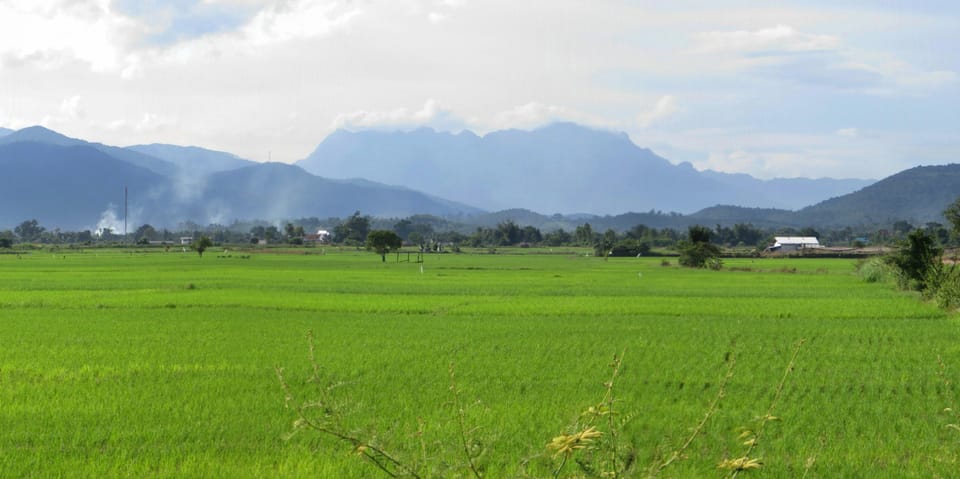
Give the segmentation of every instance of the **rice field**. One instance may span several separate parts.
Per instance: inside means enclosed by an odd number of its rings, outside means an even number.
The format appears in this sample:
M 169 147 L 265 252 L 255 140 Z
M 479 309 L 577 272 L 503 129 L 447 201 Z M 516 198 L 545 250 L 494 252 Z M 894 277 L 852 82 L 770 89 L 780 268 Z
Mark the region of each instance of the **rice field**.
M 335 382 L 345 430 L 375 442 L 409 464 L 433 464 L 433 473 L 447 477 L 470 477 L 460 454 L 458 415 L 451 402 L 449 368 L 452 362 L 478 470 L 486 477 L 550 477 L 559 462 L 545 446 L 603 396 L 612 355 L 624 353 L 615 404 L 625 420 L 619 440 L 633 448 L 637 477 L 680 445 L 706 413 L 732 358 L 737 362 L 721 403 L 682 458 L 663 471 L 660 477 L 728 477 L 716 464 L 746 451 L 738 434 L 766 413 L 798 340 L 805 340 L 763 438 L 752 453 L 764 466 L 741 474 L 768 477 L 954 477 L 960 456 L 960 432 L 950 428 L 960 367 L 960 328 L 956 318 L 892 286 L 859 281 L 852 260 L 777 259 L 727 260 L 723 271 L 699 271 L 661 265 L 660 258 L 593 258 L 582 251 L 428 255 L 424 264 L 387 262 L 367 252 L 311 249 L 279 254 L 208 251 L 203 258 L 187 252 L 86 250 L 0 255 L 0 477 L 378 477 L 347 445 L 307 431 L 288 437 L 296 416 L 286 405 L 275 370 L 280 365 L 299 400 L 314 399 L 305 334 L 313 330 L 321 372 Z M 585 474 L 571 463 L 561 475 Z M 939 374 L 938 356 L 946 366 L 946 379 Z

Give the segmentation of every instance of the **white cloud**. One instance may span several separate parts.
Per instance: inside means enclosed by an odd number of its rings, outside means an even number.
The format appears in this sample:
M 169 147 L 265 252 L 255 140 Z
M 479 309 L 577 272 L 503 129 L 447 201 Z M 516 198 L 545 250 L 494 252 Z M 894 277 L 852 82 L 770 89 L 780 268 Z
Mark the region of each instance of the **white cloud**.
M 837 49 L 840 45 L 840 40 L 836 37 L 829 35 L 803 33 L 790 26 L 781 24 L 774 27 L 755 30 L 718 31 L 704 32 L 697 35 L 698 43 L 698 50 L 706 52 L 747 52 L 752 53 L 775 52 L 802 52 L 832 50 Z
M 430 126 L 442 129 L 462 129 L 462 124 L 450 110 L 433 99 L 429 99 L 419 110 L 410 110 L 405 107 L 387 111 L 379 111 L 361 110 L 338 115 L 332 124 L 332 128 L 355 129 L 405 129 L 423 126 Z
M 545 104 L 537 102 L 530 102 L 495 114 L 492 121 L 483 122 L 487 128 L 479 125 L 480 130 L 493 129 L 531 129 L 555 122 L 573 122 L 599 128 L 617 128 L 620 124 L 609 119 L 562 106 Z
M 61 117 L 65 120 L 74 120 L 83 118 L 85 116 L 82 104 L 82 100 L 80 96 L 71 96 L 73 97 L 66 98 L 61 102 L 60 109 Z
M 112 11 L 108 0 L 81 2 L 66 0 L 27 1 L 0 2 L 0 66 L 13 67 L 32 66 L 47 70 L 56 69 L 69 62 L 78 61 L 87 65 L 95 72 L 113 71 L 123 66 L 127 50 L 136 36 L 139 27 L 134 21 Z
M 839 136 L 849 138 L 856 138 L 861 134 L 857 128 L 843 128 L 836 131 L 836 134 Z
M 503 128 L 533 128 L 557 121 L 571 121 L 598 128 L 629 131 L 641 146 L 671 145 L 683 160 L 695 162 L 712 155 L 717 165 L 742 165 L 745 171 L 763 173 L 775 160 L 785 169 L 790 155 L 832 160 L 818 175 L 834 175 L 845 162 L 868 168 L 871 176 L 902 158 L 929 158 L 903 146 L 925 132 L 939 141 L 937 151 L 956 151 L 956 116 L 951 108 L 960 98 L 960 61 L 942 46 L 957 44 L 956 15 L 931 14 L 923 8 L 896 9 L 860 2 L 812 7 L 802 4 L 768 6 L 707 2 L 583 2 L 579 0 L 193 0 L 171 18 L 147 18 L 142 7 L 122 13 L 116 0 L 0 0 L 0 122 L 9 127 L 30 126 L 44 119 L 71 136 L 112 144 L 158 141 L 212 147 L 259 160 L 295 161 L 306 156 L 332 127 L 402 129 L 426 126 L 450 131 L 466 127 L 481 133 Z M 880 137 L 899 139 L 881 147 L 874 144 Z M 713 128 L 723 134 L 698 134 Z
M 149 112 L 144 114 L 134 128 L 141 132 L 152 132 L 168 128 L 177 124 L 177 120 L 173 118 Z
M 919 91 L 946 86 L 957 83 L 960 77 L 957 72 L 947 70 L 927 71 L 922 71 L 911 65 L 905 62 L 897 60 L 892 60 L 882 64 L 876 69 L 899 85 L 915 89 Z
M 567 108 L 553 105 L 546 105 L 536 102 L 531 102 L 500 113 L 495 116 L 494 123 L 497 128 L 533 128 L 550 122 L 570 120 L 577 115 Z
M 952 70 L 925 71 L 887 54 L 867 51 L 845 43 L 838 36 L 803 32 L 791 26 L 781 24 L 776 27 L 746 30 L 701 32 L 695 36 L 696 48 L 691 52 L 696 56 L 721 56 L 724 67 L 783 81 L 877 94 L 926 93 L 926 89 L 941 87 L 956 82 L 960 76 Z
M 64 0 L 24 1 L 0 2 L 0 68 L 30 66 L 48 70 L 58 69 L 72 62 L 81 62 L 97 73 L 119 73 L 123 79 L 134 79 L 141 75 L 145 67 L 158 62 L 178 61 L 182 63 L 198 58 L 206 58 L 227 52 L 233 54 L 247 53 L 253 48 L 327 35 L 349 26 L 363 11 L 353 3 L 324 0 L 279 0 L 266 2 L 224 2 L 244 4 L 248 8 L 256 3 L 263 7 L 238 29 L 205 35 L 176 43 L 166 48 L 148 47 L 143 41 L 157 29 L 151 18 L 136 18 L 125 16 L 112 7 L 110 0 L 92 0 L 88 1 Z
M 693 163 L 699 169 L 709 169 L 722 172 L 735 173 L 750 172 L 753 176 L 763 178 L 820 177 L 825 176 L 817 172 L 835 170 L 836 166 L 833 160 L 824 157 L 812 151 L 787 151 L 744 149 L 737 149 L 725 151 L 711 151 L 706 160 Z
M 277 3 L 261 10 L 241 31 L 246 40 L 255 45 L 260 45 L 324 35 L 346 26 L 363 11 L 359 8 L 344 6 L 350 3 L 324 0 L 291 0 Z
M 65 125 L 69 125 L 85 119 L 86 113 L 83 104 L 82 96 L 77 95 L 65 98 L 60 103 L 55 114 L 49 114 L 44 116 L 39 122 L 39 124 L 49 128 L 57 128 Z
M 643 128 L 648 128 L 653 124 L 678 112 L 680 109 L 674 96 L 667 95 L 660 98 L 651 110 L 641 113 L 638 117 L 639 125 Z

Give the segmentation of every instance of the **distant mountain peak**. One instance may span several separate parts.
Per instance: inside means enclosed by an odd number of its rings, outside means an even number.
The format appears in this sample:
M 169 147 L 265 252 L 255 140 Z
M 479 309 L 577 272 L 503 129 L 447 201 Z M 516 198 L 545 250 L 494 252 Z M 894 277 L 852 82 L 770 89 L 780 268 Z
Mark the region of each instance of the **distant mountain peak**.
M 719 203 L 796 209 L 861 188 L 870 182 L 807 181 L 799 182 L 767 182 L 749 176 L 697 171 L 690 163 L 677 165 L 634 143 L 626 133 L 569 122 L 555 122 L 530 130 L 511 129 L 488 132 L 480 138 L 473 134 L 438 132 L 426 128 L 410 131 L 363 130 L 355 133 L 335 132 L 322 141 L 311 155 L 296 163 L 309 172 L 329 178 L 362 178 L 381 183 L 400 185 L 440 197 L 494 211 L 509 208 L 523 208 L 546 213 L 582 211 L 594 214 L 607 214 L 654 209 L 691 212 Z
M 68 137 L 62 134 L 42 126 L 37 125 L 25 128 L 0 136 L 0 142 L 6 143 L 23 142 L 32 142 L 45 143 L 63 146 L 77 145 L 86 143 L 84 141 Z
M 180 173 L 195 176 L 230 170 L 252 165 L 254 162 L 240 158 L 233 154 L 220 151 L 210 150 L 195 146 L 183 146 L 153 143 L 155 144 L 129 146 L 124 149 L 151 156 L 170 163 L 176 166 Z
M 9 129 L 0 127 L 0 137 L 3 137 L 10 134 L 14 132 L 14 130 Z

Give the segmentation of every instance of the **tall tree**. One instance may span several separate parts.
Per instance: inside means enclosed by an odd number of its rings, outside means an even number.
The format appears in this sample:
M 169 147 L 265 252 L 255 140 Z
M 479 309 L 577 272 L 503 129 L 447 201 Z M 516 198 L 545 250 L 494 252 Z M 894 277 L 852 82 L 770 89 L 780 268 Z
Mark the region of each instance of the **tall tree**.
M 356 212 L 339 225 L 334 228 L 335 241 L 353 243 L 359 244 L 364 242 L 370 230 L 370 216 L 361 216 L 360 211 Z
M 144 224 L 137 228 L 137 229 L 134 233 L 134 239 L 139 243 L 144 241 L 148 242 L 152 240 L 156 237 L 157 233 L 154 227 L 149 224 Z
M 952 231 L 955 237 L 960 237 L 960 198 L 958 198 L 943 211 L 944 216 L 952 226 Z
M 680 251 L 679 263 L 684 266 L 698 268 L 703 268 L 709 266 L 718 270 L 721 264 L 719 259 L 720 248 L 710 242 L 712 232 L 709 228 L 699 225 L 694 225 L 689 227 L 688 232 L 688 239 L 682 242 L 677 246 Z
M 196 251 L 201 258 L 205 250 L 214 245 L 209 237 L 205 236 L 201 236 L 200 238 L 195 240 L 191 245 L 191 248 Z
M 395 232 L 388 230 L 373 230 L 368 233 L 365 244 L 368 250 L 372 250 L 381 255 L 382 262 L 386 262 L 385 257 L 388 252 L 399 249 L 402 245 L 402 240 Z
M 24 221 L 19 225 L 15 227 L 14 231 L 22 242 L 32 242 L 38 240 L 45 229 L 44 227 L 40 226 L 36 219 L 33 219 Z
M 583 245 L 592 245 L 594 241 L 594 234 L 591 226 L 588 222 L 584 224 L 576 227 L 574 234 L 574 239 L 578 244 Z

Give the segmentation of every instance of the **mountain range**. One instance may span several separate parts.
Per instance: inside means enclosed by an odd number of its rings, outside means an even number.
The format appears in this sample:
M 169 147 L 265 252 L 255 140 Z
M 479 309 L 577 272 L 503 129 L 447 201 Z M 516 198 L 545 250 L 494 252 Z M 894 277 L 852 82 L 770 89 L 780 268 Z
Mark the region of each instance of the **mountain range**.
M 147 223 L 157 226 L 173 226 L 185 221 L 226 224 L 239 219 L 264 219 L 272 221 L 303 217 L 345 217 L 357 210 L 376 216 L 406 216 L 415 212 L 441 216 L 473 214 L 481 210 L 404 188 L 361 180 L 347 181 L 320 178 L 292 165 L 250 162 L 222 152 L 169 145 L 144 145 L 122 148 L 70 138 L 43 127 L 30 127 L 0 136 L 0 205 L 0 227 L 10 228 L 26 219 L 36 219 L 45 226 L 71 230 L 109 228 L 119 232 L 123 226 L 124 190 L 128 192 L 128 227 Z
M 185 220 L 203 224 L 260 219 L 274 222 L 305 217 L 345 217 L 357 211 L 377 217 L 396 218 L 425 214 L 453 219 L 460 224 L 486 225 L 508 220 L 549 230 L 589 222 L 599 229 L 626 229 L 638 224 L 659 227 L 747 223 L 763 227 L 886 225 L 901 219 L 918 225 L 930 221 L 943 222 L 941 211 L 960 194 L 960 165 L 916 167 L 882 180 L 787 179 L 761 180 L 745 175 L 696 170 L 689 164 L 676 165 L 632 143 L 626 135 L 561 123 L 530 131 L 508 130 L 480 136 L 467 132 L 453 134 L 424 129 L 403 132 L 337 131 L 328 136 L 309 157 L 295 164 L 249 162 L 232 154 L 195 147 L 158 144 L 118 147 L 71 138 L 40 126 L 0 132 L 0 228 L 10 228 L 27 219 L 37 219 L 43 226 L 72 230 L 122 227 L 125 187 L 129 194 L 129 228 L 148 223 L 158 227 L 173 227 Z M 662 214 L 660 210 L 688 212 Z
M 605 214 L 656 209 L 690 213 L 718 204 L 796 209 L 868 186 L 873 180 L 849 179 L 784 179 L 760 180 L 744 174 L 728 174 L 711 171 L 698 171 L 688 163 L 674 164 L 647 149 L 638 147 L 626 134 L 592 129 L 569 123 L 555 123 L 532 131 L 508 130 L 493 132 L 481 137 L 467 131 L 456 134 L 439 132 L 426 128 L 405 132 L 355 131 L 339 130 L 328 136 L 310 156 L 296 163 L 311 173 L 332 178 L 363 178 L 379 182 L 404 185 L 416 190 L 494 211 L 512 208 L 522 208 L 543 213 L 578 213 Z

